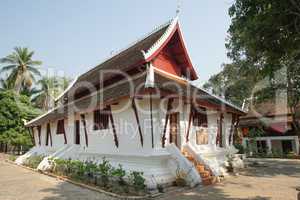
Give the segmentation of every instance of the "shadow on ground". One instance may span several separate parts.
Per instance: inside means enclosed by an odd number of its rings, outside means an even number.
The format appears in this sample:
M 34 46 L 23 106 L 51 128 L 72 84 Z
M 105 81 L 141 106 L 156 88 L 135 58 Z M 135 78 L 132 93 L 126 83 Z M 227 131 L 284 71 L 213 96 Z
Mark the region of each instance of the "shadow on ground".
M 253 161 L 249 162 L 249 165 L 246 170 L 242 171 L 241 174 L 245 176 L 258 177 L 273 177 L 281 175 L 297 178 L 300 178 L 300 160 L 282 160 L 278 159 L 274 160 L 268 159 L 256 159 Z M 255 163 L 259 163 L 256 166 Z

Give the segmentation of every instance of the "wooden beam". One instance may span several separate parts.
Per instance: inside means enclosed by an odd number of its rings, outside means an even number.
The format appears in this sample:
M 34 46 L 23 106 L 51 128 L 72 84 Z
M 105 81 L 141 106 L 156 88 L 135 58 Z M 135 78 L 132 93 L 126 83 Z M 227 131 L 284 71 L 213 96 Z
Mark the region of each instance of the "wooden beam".
M 169 118 L 169 114 L 171 113 L 169 113 L 172 108 L 172 104 L 174 99 L 172 98 L 171 97 L 168 101 L 167 110 L 165 121 L 165 123 L 163 131 L 162 141 L 162 145 L 163 149 L 165 147 L 166 133 L 167 126 Z
M 219 138 L 220 136 L 219 141 L 219 146 L 222 147 L 223 147 L 223 120 L 224 116 L 222 112 L 220 115 L 220 119 L 219 124 L 220 122 L 219 126 L 220 130 Z
M 38 125 L 37 127 L 38 133 L 39 144 L 41 147 L 41 125 Z
M 29 130 L 29 132 L 33 145 L 36 145 L 34 135 L 34 131 L 33 127 L 30 127 Z
M 154 148 L 154 140 L 153 125 L 153 119 L 152 106 L 152 102 L 153 104 L 152 99 L 152 91 L 150 91 L 150 111 L 151 125 L 151 136 L 152 148 Z
M 107 106 L 109 110 L 109 116 L 111 123 L 113 131 L 114 141 L 117 148 L 119 147 L 119 143 L 115 127 L 112 113 L 111 108 L 111 106 L 109 105 Z
M 140 141 L 143 148 L 143 142 L 144 144 L 143 137 L 143 136 L 140 124 L 138 113 L 135 102 L 135 98 L 133 96 L 132 101 L 132 107 L 134 111 L 135 117 L 137 122 L 139 134 L 140 136 Z
M 46 140 L 47 144 L 46 142 L 47 146 L 49 143 L 48 142 L 49 137 L 50 139 L 50 144 L 52 147 L 52 141 L 51 128 L 50 123 L 47 123 L 47 142 Z
M 86 145 L 88 148 L 88 137 L 86 125 L 85 114 L 80 114 L 80 116 L 84 129 L 85 137 Z
M 189 142 L 189 135 L 191 124 L 193 117 L 193 111 L 194 113 L 192 103 L 191 105 L 189 117 L 188 126 L 186 136 L 186 142 Z

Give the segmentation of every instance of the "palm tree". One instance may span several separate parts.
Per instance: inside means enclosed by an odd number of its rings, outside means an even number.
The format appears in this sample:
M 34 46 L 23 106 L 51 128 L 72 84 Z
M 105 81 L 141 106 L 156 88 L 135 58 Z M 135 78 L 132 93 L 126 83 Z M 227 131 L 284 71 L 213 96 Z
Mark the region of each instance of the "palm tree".
M 3 90 L 8 90 L 13 89 L 13 87 L 11 83 L 6 79 L 1 78 L 0 81 L 1 86 L 0 90 L 5 91 Z
M 40 85 L 40 88 L 37 93 L 32 99 L 32 103 L 33 102 L 40 108 L 44 110 L 48 110 L 52 108 L 53 108 L 54 104 L 55 94 L 56 93 L 55 91 L 57 87 L 57 81 L 55 77 L 43 77 L 36 83 Z
M 10 72 L 9 76 L 8 76 L 7 80 L 12 83 L 16 91 L 19 93 L 21 89 L 25 88 L 29 89 L 32 85 L 33 81 L 35 81 L 35 79 L 34 75 L 40 76 L 40 72 L 39 71 L 36 67 L 41 65 L 43 63 L 40 61 L 36 61 L 32 60 L 32 56 L 34 55 L 34 51 L 29 51 L 28 48 L 15 47 L 13 53 L 1 59 L 0 58 L 0 63 L 5 64 L 2 68 L 0 72 Z
M 40 88 L 41 89 L 32 91 L 31 94 L 34 92 L 35 93 L 33 99 L 32 97 L 32 102 L 37 106 L 42 109 L 44 110 L 48 110 L 54 107 L 54 101 L 57 96 L 65 89 L 67 88 L 70 81 L 70 79 L 65 77 L 43 77 L 37 82 L 40 86 Z

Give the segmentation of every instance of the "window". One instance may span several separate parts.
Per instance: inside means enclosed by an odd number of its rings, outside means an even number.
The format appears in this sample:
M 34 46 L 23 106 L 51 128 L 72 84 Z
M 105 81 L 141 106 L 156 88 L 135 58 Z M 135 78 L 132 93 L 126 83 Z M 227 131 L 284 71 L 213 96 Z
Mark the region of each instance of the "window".
M 205 128 L 203 129 L 202 127 L 200 130 L 196 131 L 196 144 L 199 145 L 203 145 L 208 144 L 208 136 L 207 129 Z
M 194 110 L 193 123 L 194 126 L 201 127 L 207 127 L 207 118 L 206 109 L 204 108 L 198 108 Z
M 94 130 L 99 130 L 108 129 L 109 119 L 109 109 L 105 108 L 106 109 L 99 110 L 95 110 L 94 113 Z
M 63 118 L 62 120 L 58 120 L 57 123 L 57 130 L 56 134 L 65 134 L 64 122 Z

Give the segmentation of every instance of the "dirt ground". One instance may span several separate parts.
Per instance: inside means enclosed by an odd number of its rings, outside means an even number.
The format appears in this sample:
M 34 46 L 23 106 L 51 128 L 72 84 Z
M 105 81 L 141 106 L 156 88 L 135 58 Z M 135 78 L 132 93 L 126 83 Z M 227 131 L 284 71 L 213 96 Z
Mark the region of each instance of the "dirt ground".
M 259 165 L 254 167 L 250 167 L 245 170 L 238 176 L 227 177 L 225 181 L 216 185 L 204 187 L 199 186 L 190 190 L 186 190 L 182 192 L 168 192 L 158 199 L 169 200 L 217 200 L 221 199 L 228 200 L 244 200 L 248 199 L 263 200 L 275 199 L 278 200 L 295 200 L 297 192 L 295 188 L 300 185 L 300 161 L 268 159 L 269 160 L 259 160 Z M 87 199 L 92 200 L 109 200 L 114 198 L 67 183 L 14 165 L 4 162 L 4 156 L 0 154 L 0 200 L 83 200 Z
M 247 199 L 256 200 L 296 200 L 297 193 L 296 188 L 300 186 L 300 160 L 290 160 L 268 159 L 254 159 L 258 162 L 258 166 L 250 166 L 242 172 L 240 172 L 239 176 L 232 176 L 228 177 L 222 182 L 214 186 L 202 187 L 198 187 L 190 190 L 178 193 L 166 194 L 160 199 L 169 200 L 234 200 L 249 200 Z

